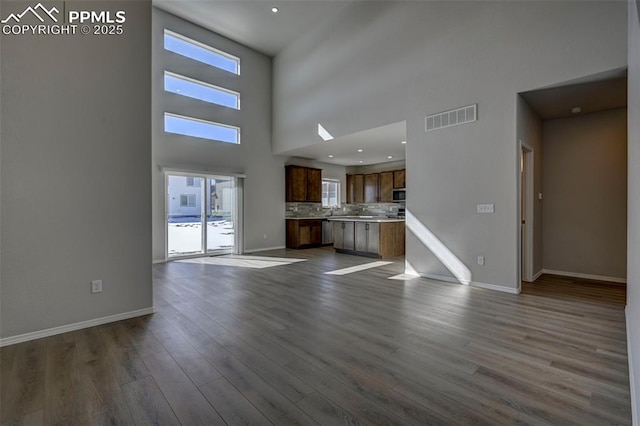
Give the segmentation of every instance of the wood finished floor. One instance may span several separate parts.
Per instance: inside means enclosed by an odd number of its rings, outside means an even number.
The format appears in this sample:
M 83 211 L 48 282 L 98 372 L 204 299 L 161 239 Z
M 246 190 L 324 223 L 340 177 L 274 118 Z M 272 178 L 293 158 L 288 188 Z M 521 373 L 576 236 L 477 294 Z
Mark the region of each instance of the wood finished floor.
M 1 421 L 3 425 L 67 424 L 72 425 L 182 424 L 187 425 L 309 425 L 430 425 L 475 424 L 498 425 L 586 425 L 631 424 L 624 309 L 617 304 L 548 297 L 543 294 L 514 295 L 420 279 L 405 281 L 387 279 L 402 272 L 403 261 L 347 275 L 323 275 L 328 271 L 368 263 L 371 259 L 337 254 L 326 248 L 300 251 L 279 250 L 259 254 L 265 256 L 304 258 L 308 261 L 260 269 L 176 262 L 154 266 L 154 295 L 157 314 L 1 348 Z

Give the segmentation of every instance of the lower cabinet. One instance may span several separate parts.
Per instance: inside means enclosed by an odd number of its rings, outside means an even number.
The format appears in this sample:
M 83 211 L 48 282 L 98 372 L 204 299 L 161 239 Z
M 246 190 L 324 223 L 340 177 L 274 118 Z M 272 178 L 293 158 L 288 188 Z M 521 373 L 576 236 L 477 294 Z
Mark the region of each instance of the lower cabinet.
M 355 250 L 354 238 L 354 222 L 338 221 L 333 223 L 333 241 L 335 249 L 346 250 Z
M 382 258 L 400 256 L 405 254 L 405 233 L 404 222 L 376 222 L 354 221 L 333 221 L 333 231 L 334 247 L 336 251 L 341 252 L 366 256 Z
M 323 220 L 300 220 L 286 219 L 286 247 L 297 249 L 321 246 L 323 242 Z
M 379 250 L 380 232 L 380 223 L 356 222 L 355 225 L 355 251 L 378 254 Z

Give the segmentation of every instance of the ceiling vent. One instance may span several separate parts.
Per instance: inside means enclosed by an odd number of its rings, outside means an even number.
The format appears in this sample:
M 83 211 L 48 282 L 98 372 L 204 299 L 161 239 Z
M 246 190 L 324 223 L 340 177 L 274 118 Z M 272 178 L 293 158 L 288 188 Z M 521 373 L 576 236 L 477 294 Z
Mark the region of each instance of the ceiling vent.
M 463 107 L 427 116 L 425 120 L 425 131 L 428 132 L 435 130 L 459 125 L 471 122 L 477 121 L 477 104 Z

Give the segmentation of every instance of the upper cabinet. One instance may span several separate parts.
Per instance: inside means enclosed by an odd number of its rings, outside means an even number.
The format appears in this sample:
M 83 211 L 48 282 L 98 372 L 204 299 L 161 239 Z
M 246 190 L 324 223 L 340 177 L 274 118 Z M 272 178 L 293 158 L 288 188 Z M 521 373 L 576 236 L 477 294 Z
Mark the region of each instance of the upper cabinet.
M 347 190 L 347 203 L 355 204 L 383 202 L 384 203 L 393 202 L 393 189 L 398 189 L 405 188 L 405 169 L 400 170 L 390 171 L 385 172 L 368 174 L 349 174 L 346 176 Z
M 383 203 L 393 202 L 394 176 L 394 172 L 383 172 L 379 174 L 379 201 Z
M 320 203 L 322 200 L 322 186 L 321 169 L 311 168 L 291 165 L 286 167 L 286 202 L 315 202 Z
M 376 173 L 372 174 L 368 174 L 364 175 L 364 203 L 376 203 L 379 201 L 378 194 L 379 174 Z
M 403 169 L 401 170 L 397 170 L 393 172 L 393 188 L 396 189 L 401 189 L 406 188 L 406 184 L 405 179 L 406 171 L 407 170 Z

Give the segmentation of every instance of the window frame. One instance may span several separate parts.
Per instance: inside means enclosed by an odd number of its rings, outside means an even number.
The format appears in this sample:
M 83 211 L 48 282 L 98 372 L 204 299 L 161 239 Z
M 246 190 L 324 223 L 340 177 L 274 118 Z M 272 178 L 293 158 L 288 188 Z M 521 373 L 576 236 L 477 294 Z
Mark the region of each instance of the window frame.
M 193 208 L 197 207 L 197 203 L 196 194 L 180 194 L 180 207 L 183 208 Z M 183 197 L 187 197 L 186 198 L 187 203 L 185 204 L 182 203 L 183 199 Z M 191 200 L 193 200 L 193 204 L 190 203 Z
M 241 145 L 241 128 L 236 126 L 216 122 L 188 116 L 167 112 L 165 111 L 163 115 L 163 125 L 164 132 L 176 135 L 183 136 L 211 141 L 224 143 L 232 145 Z M 231 142 L 223 140 L 206 137 L 189 135 L 181 133 L 171 132 L 166 130 L 166 120 L 167 116 L 190 121 L 198 122 L 210 125 L 232 129 L 237 131 L 237 142 Z
M 341 205 L 340 196 L 341 182 L 339 179 L 323 178 L 322 181 L 322 194 L 321 203 L 323 208 L 327 208 L 340 207 Z M 329 202 L 330 198 L 329 195 L 330 191 L 327 187 L 327 195 L 326 199 L 327 203 L 325 205 L 324 188 L 324 184 L 332 185 L 332 184 L 336 185 L 336 205 L 330 205 Z
M 165 28 L 164 29 L 163 36 L 163 49 L 170 52 L 183 56 L 194 61 L 199 62 L 234 75 L 241 75 L 241 61 L 239 57 L 220 50 L 202 42 L 193 39 Z M 164 41 L 164 37 L 166 34 L 182 41 L 204 49 L 233 61 L 236 63 L 237 72 L 230 71 L 212 64 L 205 62 L 199 60 L 168 49 L 167 49 Z
M 163 85 L 164 83 L 164 92 L 171 93 L 197 100 L 222 107 L 237 110 L 241 110 L 241 94 L 238 92 L 192 78 L 176 73 L 164 69 Z M 166 77 L 170 77 L 181 80 L 207 88 L 222 92 L 236 97 L 236 107 L 232 107 L 214 102 L 186 95 L 179 92 L 168 91 L 166 88 Z

